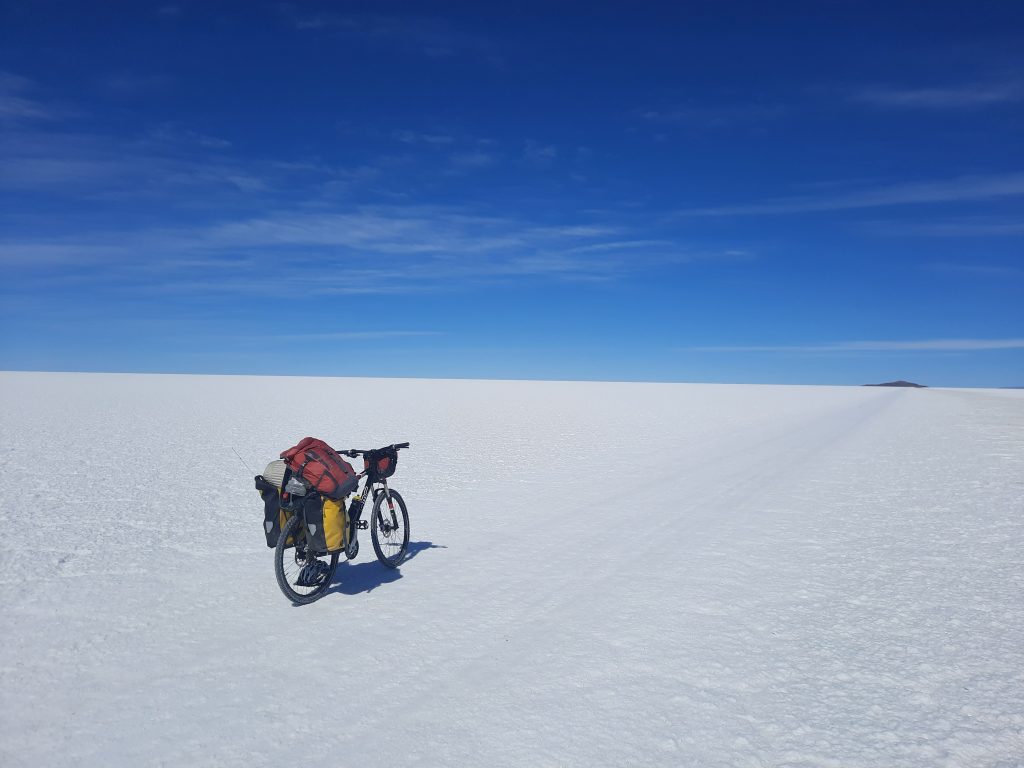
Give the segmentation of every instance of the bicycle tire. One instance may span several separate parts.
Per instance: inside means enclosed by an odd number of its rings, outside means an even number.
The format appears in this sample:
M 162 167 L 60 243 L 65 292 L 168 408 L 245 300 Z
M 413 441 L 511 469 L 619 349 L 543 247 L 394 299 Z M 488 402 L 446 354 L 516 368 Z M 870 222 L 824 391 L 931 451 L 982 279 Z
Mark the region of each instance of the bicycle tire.
M 339 559 L 339 553 L 312 558 L 322 562 L 328 557 L 330 558 L 328 569 L 321 582 L 307 592 L 299 592 L 291 583 L 297 578 L 302 566 L 310 562 L 309 558 L 301 558 L 300 553 L 305 550 L 300 544 L 306 539 L 300 515 L 294 515 L 286 524 L 282 530 L 275 551 L 275 574 L 282 593 L 294 604 L 302 605 L 312 603 L 324 595 L 331 584 Z M 295 563 L 296 569 L 290 573 L 286 565 L 290 559 Z M 298 546 L 289 547 L 286 543 L 289 538 L 293 538 Z M 295 584 L 301 589 L 308 589 Z
M 390 490 L 391 498 L 397 502 L 397 510 L 381 506 L 386 503 L 386 493 L 380 493 L 374 502 L 370 523 L 372 544 L 378 560 L 387 567 L 396 568 L 403 562 L 407 554 L 410 534 L 410 528 L 407 508 L 403 499 L 397 491 Z M 383 546 L 387 548 L 388 554 L 383 551 L 380 536 L 385 538 Z

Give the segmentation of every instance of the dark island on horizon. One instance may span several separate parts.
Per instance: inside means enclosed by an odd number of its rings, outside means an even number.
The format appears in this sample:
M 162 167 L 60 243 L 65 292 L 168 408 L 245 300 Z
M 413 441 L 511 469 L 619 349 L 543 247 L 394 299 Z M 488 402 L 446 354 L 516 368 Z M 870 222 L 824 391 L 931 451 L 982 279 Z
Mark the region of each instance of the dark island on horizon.
M 922 388 L 927 388 L 927 385 L 926 385 L 900 380 L 877 384 L 866 384 L 862 386 L 881 387 L 899 387 Z

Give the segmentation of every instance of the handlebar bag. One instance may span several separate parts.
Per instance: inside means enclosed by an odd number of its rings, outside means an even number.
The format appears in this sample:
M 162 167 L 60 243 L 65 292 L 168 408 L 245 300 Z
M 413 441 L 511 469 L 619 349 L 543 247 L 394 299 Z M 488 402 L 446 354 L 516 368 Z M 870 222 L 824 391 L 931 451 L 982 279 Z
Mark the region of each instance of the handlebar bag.
M 372 481 L 382 480 L 392 476 L 395 471 L 397 463 L 397 450 L 391 447 L 370 451 L 364 454 L 364 468 Z
M 317 494 L 309 494 L 304 501 L 302 509 L 306 532 L 307 548 L 317 556 L 335 552 L 345 548 L 348 533 L 346 509 L 343 501 L 334 500 Z
M 280 454 L 281 459 L 285 461 L 291 469 L 305 480 L 319 493 L 331 499 L 342 499 L 353 491 L 358 486 L 358 476 L 354 469 L 332 448 L 322 440 L 306 437 L 296 445 Z

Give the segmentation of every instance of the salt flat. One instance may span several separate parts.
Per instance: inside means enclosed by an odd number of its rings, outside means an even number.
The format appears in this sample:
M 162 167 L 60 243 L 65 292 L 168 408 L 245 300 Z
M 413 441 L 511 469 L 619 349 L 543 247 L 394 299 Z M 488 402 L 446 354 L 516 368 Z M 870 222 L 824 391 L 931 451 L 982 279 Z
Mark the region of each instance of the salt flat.
M 1012 766 L 1024 760 L 1024 392 L 972 390 L 0 373 L 1 516 L 0 765 L 319 765 Z M 322 437 L 341 449 L 411 440 L 392 482 L 410 504 L 412 556 L 397 573 L 379 567 L 366 540 L 358 560 L 340 565 L 332 592 L 310 607 L 293 608 L 278 591 L 261 529 L 262 505 L 234 448 L 255 471 L 304 435 Z

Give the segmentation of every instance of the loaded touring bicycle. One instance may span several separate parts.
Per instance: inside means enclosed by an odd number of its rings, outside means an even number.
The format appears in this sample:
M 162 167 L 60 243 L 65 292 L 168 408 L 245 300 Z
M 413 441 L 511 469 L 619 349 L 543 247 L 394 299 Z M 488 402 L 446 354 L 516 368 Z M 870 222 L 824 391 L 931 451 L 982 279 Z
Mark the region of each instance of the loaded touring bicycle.
M 373 547 L 378 560 L 387 567 L 396 568 L 407 555 L 410 529 L 407 508 L 401 495 L 389 486 L 387 481 L 395 472 L 398 450 L 410 447 L 408 442 L 367 450 L 335 451 L 322 441 L 306 437 L 297 445 L 281 454 L 281 459 L 270 463 L 263 474 L 255 476 L 255 484 L 265 504 L 264 526 L 267 545 L 275 550 L 274 559 L 277 581 L 284 595 L 296 604 L 311 603 L 325 594 L 330 585 L 341 554 L 350 560 L 357 556 L 359 549 L 358 532 L 369 528 Z M 341 456 L 363 458 L 364 470 L 358 473 Z M 367 501 L 372 503 L 369 519 L 364 521 L 362 514 Z M 346 508 L 346 499 L 353 491 L 357 491 Z

